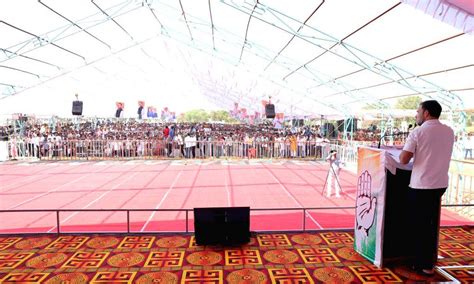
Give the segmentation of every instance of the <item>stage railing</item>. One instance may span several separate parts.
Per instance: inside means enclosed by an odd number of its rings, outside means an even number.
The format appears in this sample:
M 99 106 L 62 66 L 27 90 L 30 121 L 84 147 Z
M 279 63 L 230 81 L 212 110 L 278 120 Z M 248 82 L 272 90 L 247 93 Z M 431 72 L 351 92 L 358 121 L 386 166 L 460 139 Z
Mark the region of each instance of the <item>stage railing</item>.
M 470 161 L 452 160 L 450 169 L 449 174 L 449 185 L 446 192 L 443 196 L 443 203 L 448 204 L 469 204 L 474 202 L 474 163 Z M 474 219 L 474 207 L 467 207 L 465 208 L 454 208 L 454 211 L 460 215 L 469 219 Z
M 55 214 L 55 223 L 49 226 L 50 230 L 43 232 L 36 231 L 31 233 L 18 231 L 18 227 L 12 232 L 4 230 L 0 231 L 0 235 L 9 235 L 13 233 L 18 234 L 58 234 L 65 233 L 69 234 L 78 233 L 125 233 L 129 234 L 158 233 L 189 233 L 194 231 L 189 229 L 191 220 L 190 213 L 194 209 L 26 209 L 24 210 L 0 210 L 0 214 L 21 213 L 35 213 L 42 212 Z M 126 212 L 124 224 L 127 230 L 99 231 L 75 231 L 69 230 L 65 231 L 61 228 L 69 225 L 62 226 L 61 221 L 61 212 Z M 133 230 L 131 223 L 131 213 L 137 212 L 176 212 L 185 214 L 184 220 L 185 224 L 182 230 L 173 231 Z M 251 219 L 256 216 L 251 212 L 261 212 L 292 211 L 301 213 L 301 221 L 300 226 L 294 226 L 294 228 L 281 228 L 270 230 L 251 230 L 257 232 L 282 231 L 306 231 L 329 230 L 334 230 L 349 229 L 352 227 L 336 228 L 309 228 L 307 224 L 307 219 L 312 219 L 311 212 L 315 211 L 338 210 L 355 210 L 355 206 L 342 206 L 340 207 L 324 207 L 302 208 L 258 208 L 250 209 L 251 213 Z M 450 205 L 443 204 L 442 207 L 469 207 L 473 208 L 474 204 Z M 145 224 L 149 221 L 139 221 Z M 99 226 L 103 224 L 93 224 Z

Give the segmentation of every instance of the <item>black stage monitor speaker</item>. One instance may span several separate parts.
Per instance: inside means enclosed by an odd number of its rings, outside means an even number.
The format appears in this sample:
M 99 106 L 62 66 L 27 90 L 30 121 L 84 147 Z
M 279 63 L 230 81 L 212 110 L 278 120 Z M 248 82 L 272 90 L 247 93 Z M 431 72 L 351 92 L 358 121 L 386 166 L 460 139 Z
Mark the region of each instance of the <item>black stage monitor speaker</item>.
M 196 243 L 199 245 L 215 245 L 217 244 L 232 245 L 247 243 L 250 241 L 250 207 L 211 207 L 209 208 L 194 208 L 194 222 Z
M 265 110 L 266 118 L 275 118 L 275 108 L 274 104 L 268 104 L 265 106 Z
M 83 102 L 81 101 L 73 101 L 72 108 L 72 114 L 75 115 L 82 115 L 83 107 Z

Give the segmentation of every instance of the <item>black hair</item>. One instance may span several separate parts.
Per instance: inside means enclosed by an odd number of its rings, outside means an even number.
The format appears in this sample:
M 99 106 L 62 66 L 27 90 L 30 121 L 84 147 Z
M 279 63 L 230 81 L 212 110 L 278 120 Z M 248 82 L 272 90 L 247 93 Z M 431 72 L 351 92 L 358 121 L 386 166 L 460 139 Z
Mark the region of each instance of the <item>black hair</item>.
M 428 111 L 429 115 L 435 118 L 439 118 L 441 114 L 442 110 L 442 106 L 435 100 L 426 100 L 428 101 L 421 102 L 420 105 L 422 109 Z

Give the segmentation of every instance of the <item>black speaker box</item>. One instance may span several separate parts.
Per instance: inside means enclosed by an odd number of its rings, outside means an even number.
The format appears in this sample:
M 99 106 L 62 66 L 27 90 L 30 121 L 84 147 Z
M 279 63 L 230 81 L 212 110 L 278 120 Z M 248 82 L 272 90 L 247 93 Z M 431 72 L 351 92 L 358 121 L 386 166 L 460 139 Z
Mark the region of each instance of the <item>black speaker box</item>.
M 274 104 L 268 104 L 265 106 L 265 110 L 266 118 L 275 118 L 275 108 Z
M 194 217 L 195 237 L 197 245 L 214 245 L 218 244 L 229 245 L 234 245 L 248 243 L 250 240 L 250 207 L 212 207 L 208 208 L 194 208 Z
M 73 101 L 72 108 L 72 114 L 75 115 L 82 115 L 83 107 L 83 102 L 81 101 Z

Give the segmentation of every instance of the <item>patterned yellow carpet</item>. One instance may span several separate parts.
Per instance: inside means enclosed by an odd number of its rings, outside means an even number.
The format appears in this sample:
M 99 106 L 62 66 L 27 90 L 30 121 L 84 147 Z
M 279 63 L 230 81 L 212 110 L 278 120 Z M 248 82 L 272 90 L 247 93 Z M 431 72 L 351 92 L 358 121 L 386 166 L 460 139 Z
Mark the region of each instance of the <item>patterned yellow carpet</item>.
M 197 246 L 193 236 L 181 235 L 104 235 L 16 236 L 0 237 L 0 283 L 199 283 L 390 283 L 402 283 L 422 281 L 451 281 L 455 278 L 462 283 L 474 283 L 474 227 L 441 228 L 438 269 L 438 273 L 430 278 L 413 273 L 402 267 L 377 268 L 353 251 L 353 232 L 335 232 L 254 234 L 249 244 L 237 247 Z

